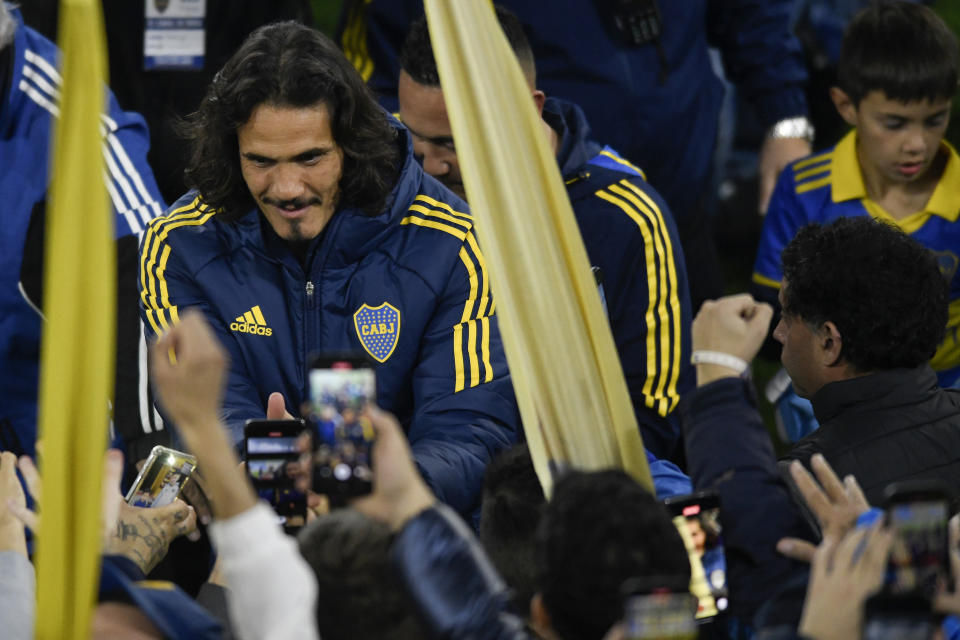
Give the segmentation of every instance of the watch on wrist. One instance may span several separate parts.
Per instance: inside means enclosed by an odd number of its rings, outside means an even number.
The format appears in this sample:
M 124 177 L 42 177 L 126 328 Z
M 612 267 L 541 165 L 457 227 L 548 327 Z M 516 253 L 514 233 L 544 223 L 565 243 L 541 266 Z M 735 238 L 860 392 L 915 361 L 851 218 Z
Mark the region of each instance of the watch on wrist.
M 803 139 L 812 144 L 814 139 L 815 131 L 814 127 L 808 118 L 804 116 L 797 116 L 783 119 L 775 123 L 768 131 L 767 137 L 772 138 L 798 138 Z

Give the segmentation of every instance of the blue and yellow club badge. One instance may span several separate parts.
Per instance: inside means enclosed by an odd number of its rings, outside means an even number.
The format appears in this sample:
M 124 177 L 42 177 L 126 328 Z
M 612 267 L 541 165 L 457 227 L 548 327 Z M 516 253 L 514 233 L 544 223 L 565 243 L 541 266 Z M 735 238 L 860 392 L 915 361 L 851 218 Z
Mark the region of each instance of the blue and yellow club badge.
M 386 302 L 376 307 L 372 307 L 365 303 L 354 313 L 354 323 L 359 340 L 366 351 L 377 361 L 383 363 L 388 359 L 395 349 L 399 335 L 401 318 L 399 310 Z

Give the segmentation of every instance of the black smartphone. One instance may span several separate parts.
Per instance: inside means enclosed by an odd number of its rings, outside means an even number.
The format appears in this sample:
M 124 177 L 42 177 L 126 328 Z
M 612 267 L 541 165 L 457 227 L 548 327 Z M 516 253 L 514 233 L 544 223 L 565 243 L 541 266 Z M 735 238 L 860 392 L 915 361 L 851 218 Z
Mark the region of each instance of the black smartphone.
M 886 520 L 894 534 L 884 591 L 887 595 L 918 595 L 928 600 L 932 598 L 940 584 L 947 586 L 952 585 L 949 558 L 948 523 L 950 516 L 950 503 L 952 495 L 949 488 L 941 483 L 929 481 L 911 481 L 891 484 L 885 493 Z
M 866 601 L 862 639 L 867 640 L 931 640 L 938 626 L 928 600 L 922 596 L 899 595 L 893 596 L 881 593 L 871 597 Z
M 306 495 L 295 488 L 295 478 L 292 467 L 303 455 L 296 444 L 307 430 L 304 420 L 294 419 L 290 420 L 251 420 L 246 423 L 244 445 L 246 472 L 259 496 L 270 503 L 287 533 L 294 532 L 306 524 Z
M 376 385 L 375 371 L 370 360 L 358 353 L 337 353 L 316 355 L 311 361 L 309 372 L 309 417 L 315 442 L 313 480 L 313 491 L 327 495 L 333 506 L 339 506 L 346 498 L 370 493 L 372 489 L 371 453 L 374 437 L 372 424 L 363 411 L 374 400 Z
M 720 501 L 716 492 L 706 491 L 666 498 L 663 503 L 668 510 L 687 547 L 691 568 L 690 591 L 698 600 L 697 619 L 702 622 L 708 621 L 727 609 L 729 605 L 726 564 L 720 515 Z
M 646 577 L 627 580 L 621 588 L 624 605 L 623 623 L 624 629 L 624 640 L 692 640 L 698 637 L 698 626 L 696 616 L 698 605 L 697 599 L 689 590 L 689 585 L 675 577 Z

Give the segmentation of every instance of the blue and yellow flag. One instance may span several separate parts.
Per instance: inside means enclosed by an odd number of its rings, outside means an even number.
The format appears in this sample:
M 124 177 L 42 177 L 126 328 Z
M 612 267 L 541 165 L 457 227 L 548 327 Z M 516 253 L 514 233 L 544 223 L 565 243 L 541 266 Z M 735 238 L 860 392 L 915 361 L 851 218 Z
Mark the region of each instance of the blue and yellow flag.
M 44 298 L 45 325 L 43 329 L 38 432 L 43 441 L 41 468 L 44 484 L 40 505 L 42 524 L 37 551 L 38 604 L 36 618 L 37 639 L 88 638 L 98 579 L 101 547 L 100 507 L 103 460 L 109 421 L 109 400 L 113 393 L 116 310 L 116 254 L 112 216 L 103 177 L 101 118 L 105 102 L 106 70 L 105 39 L 99 0 L 60 0 L 59 45 L 62 53 L 60 118 L 55 126 L 46 228 Z
M 583 469 L 622 468 L 653 492 L 647 460 L 621 366 L 584 247 L 559 170 L 520 67 L 496 19 L 492 3 L 473 0 L 425 0 L 429 30 L 468 197 L 491 276 L 504 346 L 534 464 L 548 496 L 552 486 L 551 468 L 567 465 Z

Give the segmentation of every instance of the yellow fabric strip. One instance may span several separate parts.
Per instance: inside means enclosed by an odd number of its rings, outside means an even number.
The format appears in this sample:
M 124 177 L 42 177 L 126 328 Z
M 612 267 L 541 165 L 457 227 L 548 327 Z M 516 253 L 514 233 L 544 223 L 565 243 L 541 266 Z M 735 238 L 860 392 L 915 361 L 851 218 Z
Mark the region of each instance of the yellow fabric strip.
M 831 170 L 831 165 L 829 162 L 822 165 L 817 166 L 795 174 L 795 181 L 800 182 L 809 178 L 815 175 L 823 173 Z
M 633 408 L 587 256 L 555 158 L 547 142 L 543 124 L 530 99 L 528 85 L 494 15 L 492 3 L 473 0 L 425 0 L 428 25 L 466 189 L 492 290 L 496 292 L 499 327 L 535 468 L 548 497 L 552 489 L 552 467 L 571 466 L 583 469 L 623 468 L 648 489 L 653 488 Z
M 468 297 L 466 301 L 460 322 L 465 324 L 473 315 L 473 311 L 479 289 L 477 273 L 474 264 L 465 247 L 461 247 L 459 254 L 460 258 L 468 273 L 469 284 L 470 288 Z
M 483 382 L 486 383 L 493 380 L 493 368 L 490 361 L 489 334 L 490 330 L 490 318 L 485 316 L 480 319 L 481 323 L 481 334 L 482 338 L 481 347 L 482 360 L 485 373 Z
M 101 550 L 101 470 L 110 419 L 108 407 L 112 404 L 116 347 L 116 251 L 114 219 L 103 177 L 105 171 L 100 123 L 105 104 L 106 52 L 100 2 L 96 0 L 62 0 L 59 12 L 59 45 L 62 52 L 60 118 L 54 123 L 44 257 L 44 322 L 42 336 L 38 414 L 38 437 L 44 444 L 41 468 L 44 484 L 38 507 L 43 516 L 43 533 L 37 538 L 36 558 L 37 603 L 34 634 L 37 639 L 89 638 L 93 606 L 96 600 Z M 82 216 L 76 209 L 82 202 Z
M 480 303 L 477 310 L 476 317 L 480 317 L 493 312 L 486 309 L 487 302 L 491 299 L 490 292 L 489 279 L 487 276 L 485 260 L 479 246 L 473 233 L 467 233 L 466 241 L 476 259 L 480 274 L 482 278 L 482 290 L 480 294 Z
M 480 381 L 479 370 L 479 364 L 477 346 L 477 320 L 472 320 L 467 323 L 468 335 L 468 344 L 467 348 L 470 370 L 470 387 L 474 387 L 478 385 Z

